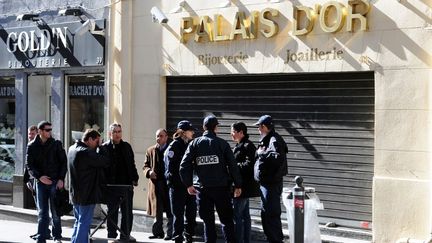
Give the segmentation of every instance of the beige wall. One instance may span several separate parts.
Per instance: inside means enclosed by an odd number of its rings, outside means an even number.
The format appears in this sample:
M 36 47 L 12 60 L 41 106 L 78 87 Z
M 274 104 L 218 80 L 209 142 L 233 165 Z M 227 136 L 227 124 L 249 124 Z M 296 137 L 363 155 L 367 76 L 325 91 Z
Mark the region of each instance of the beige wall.
M 112 8 L 109 68 L 110 95 L 109 106 L 111 120 L 118 120 L 130 127 L 127 139 L 131 141 L 137 156 L 137 166 L 141 168 L 146 147 L 154 143 L 154 130 L 165 125 L 165 75 L 198 75 L 248 73 L 270 73 L 367 71 L 372 70 L 375 74 L 375 147 L 373 199 L 373 233 L 375 242 L 393 242 L 404 237 L 427 239 L 431 231 L 431 137 L 431 83 L 432 49 L 430 24 L 432 2 L 419 0 L 383 1 L 371 1 L 372 8 L 368 16 L 370 31 L 348 33 L 345 29 L 333 34 L 325 33 L 316 26 L 310 34 L 299 37 L 291 35 L 292 13 L 292 4 L 311 6 L 329 1 L 282 1 L 276 4 L 266 0 L 252 0 L 234 1 L 230 7 L 219 9 L 213 0 L 188 0 L 184 11 L 173 14 L 168 13 L 176 7 L 177 1 L 167 0 L 158 1 L 148 0 L 123 1 Z M 194 15 L 208 15 L 212 18 L 215 13 L 222 14 L 230 23 L 237 11 L 261 10 L 267 7 L 278 9 L 281 15 L 275 19 L 279 25 L 279 35 L 269 39 L 260 36 L 254 40 L 238 40 L 214 43 L 196 43 L 190 40 L 187 44 L 179 44 L 180 17 Z M 311 48 L 318 48 L 325 51 L 335 48 L 345 51 L 342 60 L 309 61 L 284 63 L 287 51 L 304 52 Z M 209 67 L 198 64 L 198 55 L 209 54 L 214 56 L 235 55 L 241 52 L 249 57 L 247 63 L 216 65 Z M 157 6 L 170 18 L 167 26 L 151 22 L 150 10 L 151 6 Z M 140 188 L 136 190 L 135 205 L 141 209 L 145 209 L 145 194 L 142 190 L 147 182 L 140 172 Z M 339 1 L 346 5 L 348 1 Z

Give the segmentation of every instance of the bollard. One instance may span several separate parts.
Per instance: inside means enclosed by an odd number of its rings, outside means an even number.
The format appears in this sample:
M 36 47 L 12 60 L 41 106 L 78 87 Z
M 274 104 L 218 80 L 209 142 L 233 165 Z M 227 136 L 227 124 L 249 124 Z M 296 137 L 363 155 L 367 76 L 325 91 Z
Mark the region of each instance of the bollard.
M 303 178 L 299 176 L 298 175 L 295 179 L 296 184 L 293 188 L 294 210 L 294 238 L 293 243 L 304 243 L 304 212 L 305 198 L 305 194 L 303 184 Z

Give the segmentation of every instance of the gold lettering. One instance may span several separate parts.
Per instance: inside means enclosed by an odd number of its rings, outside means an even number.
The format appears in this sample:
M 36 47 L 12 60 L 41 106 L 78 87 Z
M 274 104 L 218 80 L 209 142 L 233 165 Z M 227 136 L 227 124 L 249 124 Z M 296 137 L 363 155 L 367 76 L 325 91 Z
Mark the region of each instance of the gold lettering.
M 368 29 L 368 22 L 366 17 L 364 16 L 369 12 L 370 8 L 370 3 L 366 0 L 349 0 L 348 3 L 347 10 L 348 8 L 347 21 L 347 31 L 353 32 L 353 20 L 357 18 L 360 22 L 360 30 L 365 31 L 369 30 Z M 357 6 L 359 6 L 359 4 L 363 6 L 362 10 L 357 13 L 354 13 L 355 10 L 357 10 Z
M 195 30 L 195 26 L 193 22 L 193 18 L 191 17 L 185 17 L 181 19 L 180 28 L 180 41 L 181 43 L 185 43 L 187 42 L 186 35 L 191 33 Z
M 319 17 L 321 27 L 323 31 L 327 32 L 332 33 L 339 31 L 343 27 L 345 19 L 346 14 L 344 10 L 344 6 L 341 3 L 333 1 L 332 1 L 325 3 L 322 7 L 320 13 L 320 19 Z M 335 11 L 335 17 L 334 22 L 330 25 L 328 25 L 326 21 L 330 18 L 329 13 L 332 7 Z
M 213 35 L 212 29 L 211 25 L 209 21 L 209 17 L 207 16 L 201 16 L 199 20 L 199 24 L 196 31 L 195 38 L 195 42 L 200 42 L 201 37 L 202 38 L 206 38 L 211 42 L 214 40 Z
M 294 7 L 293 26 L 293 32 L 292 30 L 293 35 L 305 35 L 309 33 L 313 30 L 315 19 L 315 13 L 312 8 L 311 8 L 304 6 L 296 6 Z M 300 25 L 301 13 L 304 12 L 306 19 L 306 24 L 304 28 L 300 29 L 299 30 Z
M 214 24 L 213 28 L 214 32 L 214 40 L 217 41 L 224 41 L 229 39 L 229 36 L 225 35 L 222 35 L 222 25 L 221 20 L 222 16 L 220 14 L 216 14 L 214 17 Z
M 259 17 L 260 23 L 270 29 L 268 30 L 263 30 L 265 29 L 260 30 L 261 33 L 264 37 L 269 38 L 277 34 L 279 29 L 277 23 L 274 21 L 268 18 L 269 17 L 268 15 L 273 16 L 271 17 L 276 17 L 279 15 L 279 11 L 275 9 L 267 8 L 262 11 Z
M 259 12 L 260 11 L 252 11 L 250 17 L 249 33 L 250 39 L 256 39 L 258 35 L 257 36 L 258 30 Z
M 240 11 L 236 13 L 234 20 L 230 37 L 230 40 L 234 40 L 235 36 L 241 34 L 242 38 L 245 39 L 249 39 L 249 30 L 248 30 L 245 18 L 244 12 Z

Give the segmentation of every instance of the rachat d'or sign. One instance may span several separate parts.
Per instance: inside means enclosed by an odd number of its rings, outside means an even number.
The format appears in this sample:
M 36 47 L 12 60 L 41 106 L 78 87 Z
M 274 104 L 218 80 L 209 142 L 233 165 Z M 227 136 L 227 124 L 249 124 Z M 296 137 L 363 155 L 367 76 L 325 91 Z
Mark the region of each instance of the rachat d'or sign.
M 187 43 L 192 36 L 195 42 L 201 43 L 206 42 L 233 41 L 237 36 L 245 40 L 258 38 L 259 34 L 266 38 L 272 37 L 278 34 L 279 28 L 277 21 L 279 14 L 279 10 L 271 8 L 266 8 L 260 11 L 251 11 L 249 17 L 242 11 L 238 11 L 235 15 L 232 24 L 228 23 L 221 14 L 215 14 L 213 20 L 208 16 L 200 16 L 182 17 L 180 25 L 180 42 Z M 368 0 L 350 0 L 345 4 L 335 1 L 330 1 L 321 5 L 317 3 L 314 7 L 302 6 L 293 6 L 293 10 L 292 35 L 298 36 L 307 34 L 311 32 L 315 26 L 319 26 L 324 32 L 333 33 L 340 31 L 346 24 L 346 31 L 353 32 L 353 23 L 356 19 L 360 24 L 359 30 L 364 31 L 368 30 L 368 20 L 366 16 L 370 9 L 370 4 Z

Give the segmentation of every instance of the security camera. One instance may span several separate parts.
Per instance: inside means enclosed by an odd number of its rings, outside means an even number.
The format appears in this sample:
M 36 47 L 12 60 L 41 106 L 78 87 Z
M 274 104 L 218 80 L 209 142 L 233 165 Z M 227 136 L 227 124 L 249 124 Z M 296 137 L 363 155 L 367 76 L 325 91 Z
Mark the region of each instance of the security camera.
M 168 18 L 167 17 L 160 9 L 155 6 L 151 8 L 151 13 L 153 21 L 153 22 L 158 23 L 166 23 L 168 22 Z

